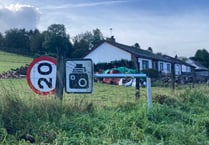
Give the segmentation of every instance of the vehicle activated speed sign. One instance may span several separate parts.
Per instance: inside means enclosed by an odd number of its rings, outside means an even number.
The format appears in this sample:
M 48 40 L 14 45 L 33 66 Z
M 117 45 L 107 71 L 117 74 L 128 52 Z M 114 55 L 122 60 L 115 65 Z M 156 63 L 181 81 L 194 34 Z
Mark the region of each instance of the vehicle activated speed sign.
M 55 93 L 56 75 L 56 63 L 57 65 L 56 59 L 46 56 L 41 56 L 41 57 L 34 59 L 27 69 L 27 81 L 31 89 L 36 93 L 42 95 L 46 95 Z

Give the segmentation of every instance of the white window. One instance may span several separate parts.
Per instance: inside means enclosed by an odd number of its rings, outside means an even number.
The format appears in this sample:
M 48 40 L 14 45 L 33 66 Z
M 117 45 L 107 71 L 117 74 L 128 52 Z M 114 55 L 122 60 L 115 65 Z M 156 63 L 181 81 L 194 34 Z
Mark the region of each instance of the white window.
M 149 64 L 148 66 L 149 62 L 146 60 L 142 60 L 142 69 L 144 70 L 149 68 Z
M 163 72 L 163 63 L 160 63 L 160 71 Z
M 171 72 L 171 64 L 168 63 L 167 66 L 167 72 Z

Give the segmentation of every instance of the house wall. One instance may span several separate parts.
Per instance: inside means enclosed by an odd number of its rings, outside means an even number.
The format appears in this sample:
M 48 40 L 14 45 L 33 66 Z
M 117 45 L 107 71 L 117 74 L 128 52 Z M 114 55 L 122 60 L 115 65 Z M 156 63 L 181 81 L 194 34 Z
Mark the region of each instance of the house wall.
M 198 76 L 208 77 L 209 75 L 209 71 L 197 71 L 196 74 Z
M 166 74 L 169 73 L 171 73 L 171 63 L 160 61 L 158 61 L 158 71 Z
M 201 71 L 197 71 L 195 72 L 196 76 L 196 81 L 201 82 L 205 82 L 209 80 L 209 71 L 203 71 L 205 70 Z
M 158 71 L 166 74 L 169 73 L 171 73 L 171 63 L 160 61 L 158 61 Z M 175 74 L 177 75 L 181 75 L 183 71 L 183 73 L 191 73 L 191 71 L 192 71 L 190 66 L 188 66 L 181 64 L 175 64 Z
M 98 48 L 94 50 L 86 56 L 83 58 L 91 58 L 93 62 L 93 63 L 97 64 L 98 63 L 106 62 L 110 63 L 109 62 L 123 59 L 127 60 L 131 60 L 131 54 L 118 48 L 111 45 L 107 43 L 103 43 L 103 44 L 98 47 Z

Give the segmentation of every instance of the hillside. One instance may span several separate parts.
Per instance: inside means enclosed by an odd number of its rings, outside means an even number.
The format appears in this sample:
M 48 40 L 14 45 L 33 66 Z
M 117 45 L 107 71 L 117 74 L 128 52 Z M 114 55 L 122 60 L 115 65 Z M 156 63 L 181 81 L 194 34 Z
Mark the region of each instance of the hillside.
M 12 69 L 20 68 L 21 66 L 25 66 L 26 64 L 30 64 L 33 58 L 27 57 L 20 55 L 15 54 L 2 51 L 0 51 L 0 73 L 8 71 Z

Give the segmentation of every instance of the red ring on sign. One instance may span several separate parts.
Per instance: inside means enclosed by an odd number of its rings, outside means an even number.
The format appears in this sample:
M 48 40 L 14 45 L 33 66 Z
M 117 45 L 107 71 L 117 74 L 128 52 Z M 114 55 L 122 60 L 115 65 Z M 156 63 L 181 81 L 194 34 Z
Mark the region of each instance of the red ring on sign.
M 26 78 L 29 86 L 34 92 L 40 95 L 46 95 L 53 94 L 55 93 L 55 89 L 52 90 L 47 92 L 42 92 L 34 87 L 32 83 L 30 77 L 31 79 L 30 73 L 32 69 L 35 64 L 41 61 L 47 61 L 51 62 L 56 65 L 57 63 L 56 59 L 48 56 L 40 56 L 42 57 L 35 58 L 29 66 L 28 66 L 26 74 Z

